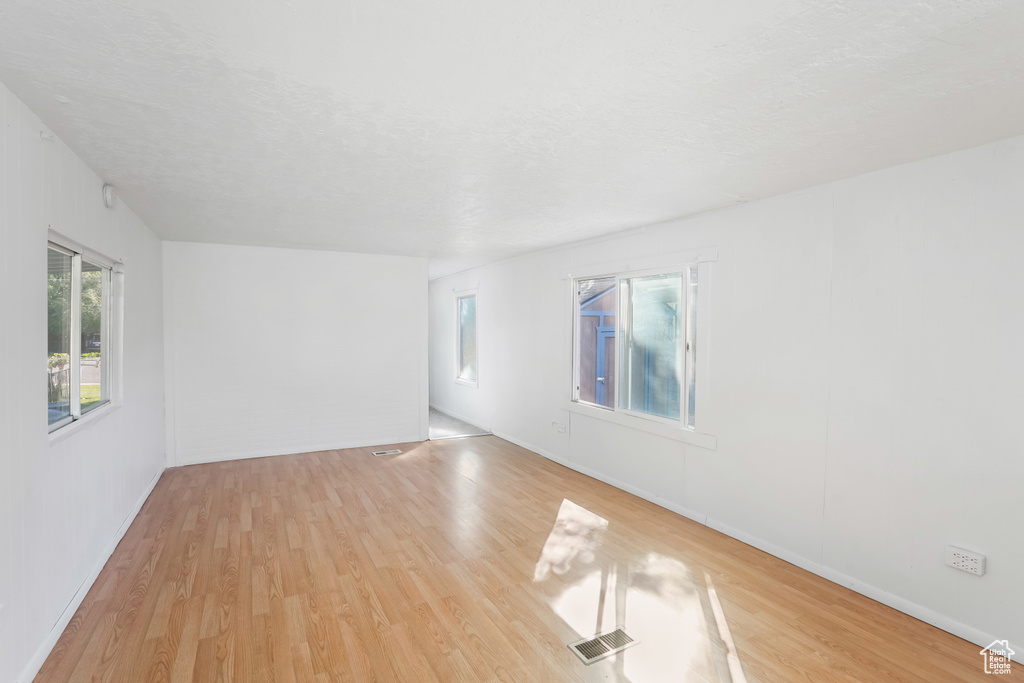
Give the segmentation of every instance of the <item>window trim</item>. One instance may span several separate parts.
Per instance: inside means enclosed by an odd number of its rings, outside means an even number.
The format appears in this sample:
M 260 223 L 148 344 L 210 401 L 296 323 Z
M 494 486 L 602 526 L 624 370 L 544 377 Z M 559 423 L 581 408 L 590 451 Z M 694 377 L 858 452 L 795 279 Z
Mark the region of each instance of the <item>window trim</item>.
M 474 388 L 478 388 L 480 379 L 479 306 L 478 288 L 453 291 L 454 315 L 454 380 L 456 384 Z M 461 299 L 474 297 L 476 313 L 476 327 L 475 332 L 476 340 L 476 379 L 472 380 L 461 377 L 460 372 L 462 349 L 461 320 Z
M 717 261 L 718 253 L 717 248 L 703 248 L 658 256 L 607 263 L 578 269 L 567 275 L 569 311 L 571 321 L 570 348 L 569 397 L 564 406 L 568 412 L 642 431 L 712 450 L 717 450 L 717 437 L 701 430 L 707 409 L 702 407 L 695 412 L 693 427 L 686 426 L 686 400 L 680 402 L 680 419 L 676 420 L 619 407 L 621 337 L 620 280 L 663 274 L 680 273 L 684 275 L 684 294 L 688 307 L 696 303 L 696 352 L 694 358 L 694 375 L 700 379 L 694 385 L 696 406 L 705 406 L 710 380 L 708 369 L 710 331 L 708 309 L 710 298 L 710 263 Z M 616 394 L 612 408 L 579 400 L 577 392 L 578 380 L 577 346 L 579 335 L 578 303 L 576 299 L 577 281 L 613 276 L 616 280 Z M 698 285 L 696 299 L 692 299 L 685 278 L 685 274 L 690 267 L 696 267 Z M 684 336 L 689 323 L 688 316 L 684 323 Z M 683 358 L 685 366 L 686 356 L 684 351 Z M 688 392 L 684 386 L 681 391 Z
M 50 445 L 62 440 L 87 425 L 93 423 L 122 405 L 122 395 L 123 285 L 124 265 L 53 230 L 48 230 L 47 248 L 72 256 L 70 320 L 69 381 L 70 415 L 47 426 Z M 82 260 L 108 271 L 105 281 L 106 298 L 101 323 L 102 332 L 105 336 L 103 362 L 105 366 L 102 371 L 107 385 L 107 399 L 83 413 L 81 409 L 81 294 Z

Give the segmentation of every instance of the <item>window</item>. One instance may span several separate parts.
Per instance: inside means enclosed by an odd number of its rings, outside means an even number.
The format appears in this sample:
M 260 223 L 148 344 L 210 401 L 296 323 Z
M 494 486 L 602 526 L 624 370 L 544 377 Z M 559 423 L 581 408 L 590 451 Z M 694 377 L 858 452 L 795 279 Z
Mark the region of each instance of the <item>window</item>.
M 695 411 L 697 265 L 692 265 L 678 271 L 641 275 L 628 274 L 575 280 L 574 401 L 669 422 L 690 429 L 695 427 Z
M 80 251 L 52 242 L 48 246 L 47 300 L 47 383 L 48 425 L 51 432 L 78 419 L 110 401 L 112 265 L 97 257 L 84 255 Z
M 615 380 L 616 279 L 612 277 L 577 281 L 577 367 L 576 400 L 609 408 L 614 406 Z
M 457 379 L 465 383 L 476 384 L 478 371 L 476 323 L 476 294 L 456 296 L 457 320 Z

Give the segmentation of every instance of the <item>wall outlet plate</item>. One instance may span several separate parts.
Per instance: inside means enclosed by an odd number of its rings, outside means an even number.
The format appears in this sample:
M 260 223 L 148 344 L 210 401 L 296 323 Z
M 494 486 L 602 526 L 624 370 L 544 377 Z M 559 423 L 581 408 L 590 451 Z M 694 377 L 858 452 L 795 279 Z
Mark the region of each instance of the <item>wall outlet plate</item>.
M 978 576 L 984 575 L 986 570 L 986 556 L 971 551 L 951 545 L 946 547 L 945 562 L 947 565 Z

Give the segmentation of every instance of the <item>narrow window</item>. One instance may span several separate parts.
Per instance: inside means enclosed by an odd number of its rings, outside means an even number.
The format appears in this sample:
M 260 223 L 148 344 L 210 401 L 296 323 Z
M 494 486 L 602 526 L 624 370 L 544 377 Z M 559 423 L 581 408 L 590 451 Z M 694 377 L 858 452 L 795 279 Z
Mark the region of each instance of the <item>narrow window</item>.
M 623 314 L 623 362 L 620 407 L 631 411 L 644 413 L 675 420 L 680 420 L 683 377 L 683 339 L 685 304 L 682 274 L 669 274 L 623 279 L 621 290 Z
M 607 408 L 613 408 L 615 397 L 616 337 L 616 278 L 610 277 L 576 281 L 576 376 L 575 397 L 577 401 Z
M 48 350 L 47 369 L 48 423 L 52 429 L 71 421 L 71 365 L 72 273 L 73 253 L 51 246 L 48 249 Z
M 696 319 L 698 270 L 696 266 L 692 266 L 687 269 L 687 305 L 688 317 L 686 331 L 686 340 L 684 351 L 686 362 L 686 375 L 687 383 L 685 424 L 689 428 L 695 427 L 696 371 Z
M 108 393 L 107 330 L 109 325 L 107 304 L 109 300 L 110 280 L 110 270 L 82 259 L 81 278 L 81 353 L 79 366 L 81 411 L 83 414 L 109 400 Z
M 457 379 L 476 384 L 478 375 L 477 354 L 476 295 L 457 297 L 458 326 Z
M 47 392 L 48 424 L 51 432 L 81 417 L 85 414 L 110 401 L 110 346 L 112 267 L 83 257 L 81 253 L 51 242 L 48 248 L 47 299 L 48 332 L 47 349 Z

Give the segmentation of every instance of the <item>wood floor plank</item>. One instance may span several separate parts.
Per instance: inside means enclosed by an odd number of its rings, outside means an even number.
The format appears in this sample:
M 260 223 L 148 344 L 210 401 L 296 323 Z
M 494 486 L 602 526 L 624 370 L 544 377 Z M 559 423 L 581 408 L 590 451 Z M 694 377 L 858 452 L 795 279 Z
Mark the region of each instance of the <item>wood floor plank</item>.
M 402 455 L 377 458 L 363 448 L 183 467 L 166 471 L 38 674 L 36 681 L 223 681 L 283 683 L 327 682 L 647 681 L 739 682 L 730 657 L 737 657 L 746 681 L 986 681 L 978 647 L 691 521 L 492 436 L 400 445 Z M 565 644 L 616 626 L 624 626 L 640 644 L 586 668 Z M 1024 666 L 1015 665 L 1006 680 L 1024 681 Z

